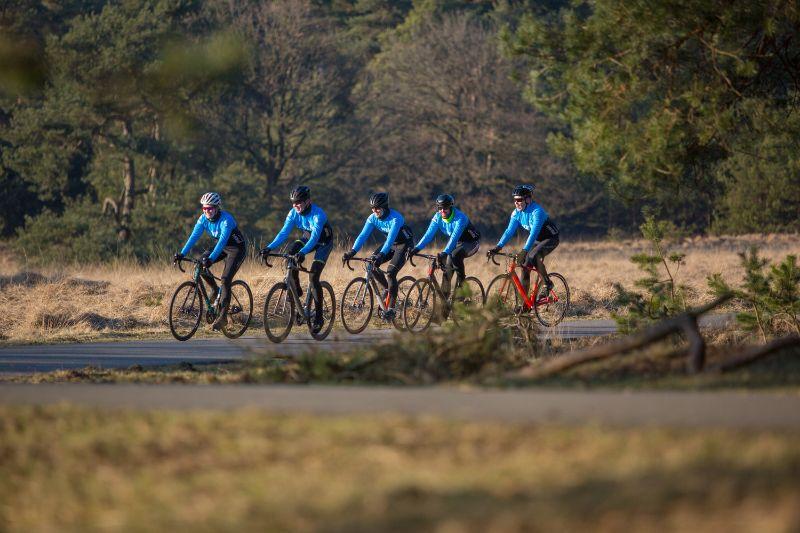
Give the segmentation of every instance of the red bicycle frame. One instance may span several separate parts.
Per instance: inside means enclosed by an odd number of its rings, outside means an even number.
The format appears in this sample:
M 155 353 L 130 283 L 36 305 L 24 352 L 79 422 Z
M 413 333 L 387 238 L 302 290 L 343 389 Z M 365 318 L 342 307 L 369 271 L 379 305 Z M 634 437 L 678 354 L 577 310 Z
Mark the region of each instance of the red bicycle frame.
M 526 309 L 531 309 L 536 305 L 541 305 L 547 303 L 551 303 L 559 301 L 558 296 L 551 290 L 549 294 L 534 302 L 533 298 L 530 298 L 516 273 L 517 266 L 538 274 L 538 272 L 534 266 L 517 265 L 514 257 L 509 261 L 508 272 L 517 291 L 522 297 L 524 301 Z M 530 294 L 538 294 L 538 275 Z M 505 291 L 504 285 L 501 289 L 501 293 Z

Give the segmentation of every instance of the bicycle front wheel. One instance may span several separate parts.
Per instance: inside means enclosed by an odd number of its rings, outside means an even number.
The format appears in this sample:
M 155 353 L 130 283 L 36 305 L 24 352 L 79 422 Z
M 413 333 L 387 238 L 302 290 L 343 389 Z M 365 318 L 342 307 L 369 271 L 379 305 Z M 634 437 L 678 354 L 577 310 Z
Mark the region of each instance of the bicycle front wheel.
M 395 304 L 395 316 L 392 321 L 395 328 L 401 331 L 406 330 L 403 318 L 403 314 L 405 306 L 406 296 L 409 290 L 416 280 L 413 276 L 406 276 L 398 280 L 398 287 L 397 298 Z
M 549 327 L 557 325 L 564 317 L 569 310 L 570 302 L 570 293 L 568 285 L 564 277 L 558 273 L 549 273 L 550 280 L 553 284 L 553 288 L 548 292 L 545 287 L 543 280 L 540 279 L 539 289 L 536 298 L 534 306 L 535 313 L 539 322 L 544 326 Z
M 203 299 L 198 288 L 196 283 L 192 281 L 186 281 L 177 288 L 171 300 L 169 312 L 169 324 L 172 335 L 179 341 L 185 341 L 192 337 L 198 328 L 203 312 Z
M 341 305 L 341 320 L 343 325 L 348 332 L 352 334 L 360 334 L 367 326 L 373 313 L 374 303 L 374 297 L 373 292 L 366 279 L 361 276 L 350 281 L 343 293 Z
M 522 310 L 522 301 L 510 275 L 508 274 L 502 274 L 495 277 L 490 283 L 486 291 L 486 302 L 490 305 L 496 305 L 505 310 L 513 314 L 519 314 Z
M 295 315 L 295 303 L 288 290 L 287 285 L 283 282 L 278 282 L 270 290 L 267 295 L 264 306 L 264 326 L 267 337 L 274 343 L 282 342 L 288 335 L 292 327 Z
M 428 328 L 437 310 L 437 301 L 436 292 L 432 283 L 427 279 L 418 279 L 411 287 L 406 296 L 403 311 L 403 318 L 406 329 L 412 332 L 417 333 L 423 331 Z
M 335 318 L 335 296 L 331 285 L 327 282 L 321 282 L 322 292 L 322 303 L 323 327 L 316 334 L 313 329 L 312 321 L 309 319 L 308 324 L 311 335 L 316 340 L 320 341 L 326 338 L 332 329 Z M 309 313 L 309 317 L 313 317 L 315 312 Z M 312 298 L 310 305 L 315 305 Z
M 246 331 L 252 318 L 253 304 L 253 298 L 251 290 L 244 280 L 236 280 L 231 285 L 231 291 L 226 324 L 222 329 L 223 334 L 229 338 L 238 338 Z

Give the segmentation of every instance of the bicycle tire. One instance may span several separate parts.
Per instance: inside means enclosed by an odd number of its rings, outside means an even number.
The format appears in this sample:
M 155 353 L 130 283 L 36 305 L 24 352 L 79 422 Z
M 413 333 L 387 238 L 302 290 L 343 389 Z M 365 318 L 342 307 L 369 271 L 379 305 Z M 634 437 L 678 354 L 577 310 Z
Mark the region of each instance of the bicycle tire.
M 522 311 L 522 300 L 509 274 L 500 274 L 493 279 L 487 287 L 485 299 L 487 304 L 492 305 L 498 305 L 513 314 L 520 314 Z
M 236 280 L 231 285 L 231 289 L 230 300 L 228 310 L 228 319 L 226 324 L 222 329 L 223 334 L 228 338 L 238 338 L 248 329 L 253 313 L 253 296 L 250 287 L 242 280 Z M 243 287 L 244 294 L 237 296 L 236 291 L 236 287 Z
M 309 317 L 307 322 L 310 334 L 316 340 L 320 341 L 325 339 L 332 329 L 335 318 L 335 312 L 336 308 L 335 295 L 332 286 L 327 282 L 324 281 L 320 283 L 322 288 L 323 318 L 325 326 L 318 332 L 314 334 L 311 317 L 311 313 L 309 313 Z
M 180 341 L 185 341 L 192 337 L 198 329 L 203 313 L 204 306 L 202 297 L 195 281 L 185 281 L 178 286 L 175 291 L 170 302 L 169 315 L 169 320 L 170 330 L 174 338 Z M 188 332 L 178 331 L 179 315 L 183 314 L 192 318 L 186 320 L 186 325 L 189 329 Z M 180 304 L 180 313 L 175 313 L 175 303 L 180 301 L 179 296 L 184 289 L 188 289 L 187 293 Z M 185 307 L 190 296 L 192 298 L 188 309 Z
M 485 298 L 485 291 L 479 279 L 475 277 L 467 277 L 450 298 L 448 304 L 450 308 L 448 315 L 457 324 L 470 313 L 470 311 L 484 306 Z
M 275 343 L 280 343 L 286 338 L 291 330 L 295 317 L 295 304 L 294 300 L 289 293 L 286 283 L 280 282 L 274 285 L 269 291 L 265 300 L 263 318 L 265 331 L 268 338 Z
M 534 310 L 538 321 L 545 327 L 551 327 L 556 325 L 561 322 L 566 314 L 569 310 L 570 302 L 570 293 L 568 285 L 565 278 L 560 273 L 550 273 L 549 276 L 554 285 L 554 287 L 550 294 L 544 294 L 544 290 L 543 281 L 539 285 L 539 289 L 534 304 Z
M 438 310 L 436 290 L 430 280 L 424 278 L 415 281 L 414 285 L 410 288 L 407 294 L 405 306 L 403 310 L 403 320 L 407 330 L 414 333 L 418 333 L 423 331 L 429 327 L 430 323 Z
M 340 308 L 340 317 L 345 330 L 352 334 L 358 334 L 364 331 L 369 323 L 373 313 L 374 307 L 374 295 L 372 289 L 364 277 L 358 277 L 351 280 L 346 287 L 343 293 Z
M 405 306 L 405 298 L 409 290 L 416 280 L 413 276 L 405 276 L 398 281 L 398 287 L 397 298 L 395 302 L 395 316 L 392 321 L 395 328 L 400 331 L 404 331 L 406 330 L 402 314 Z

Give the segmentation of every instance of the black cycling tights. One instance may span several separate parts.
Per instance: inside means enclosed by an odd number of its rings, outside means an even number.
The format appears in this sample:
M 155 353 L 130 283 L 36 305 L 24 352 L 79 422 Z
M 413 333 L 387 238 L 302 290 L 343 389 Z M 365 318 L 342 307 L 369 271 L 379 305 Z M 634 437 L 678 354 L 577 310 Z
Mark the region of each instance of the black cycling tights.
M 553 251 L 559 245 L 559 240 L 557 237 L 548 239 L 544 241 L 536 242 L 531 251 L 526 255 L 525 266 L 535 266 L 537 270 L 541 275 L 545 283 L 549 282 L 549 276 L 543 261 L 544 257 Z M 522 283 L 526 293 L 529 292 L 531 271 L 527 269 L 522 269 Z
M 386 272 L 386 277 L 376 269 L 373 271 L 375 279 L 382 287 L 388 288 L 390 300 L 388 307 L 393 308 L 395 304 L 398 292 L 398 281 L 397 277 L 400 270 L 406 262 L 406 254 L 412 243 L 410 241 L 406 243 L 394 244 L 390 250 L 388 256 L 388 264 L 385 268 Z M 374 251 L 378 253 L 382 246 Z M 376 296 L 381 297 L 381 295 Z
M 246 248 L 243 244 L 242 246 L 227 246 L 223 248 L 223 251 L 214 263 L 215 264 L 221 261 L 226 261 L 221 276 L 222 288 L 220 294 L 220 298 L 221 308 L 227 310 L 230 300 L 230 294 L 231 284 L 242 263 L 246 257 Z M 203 278 L 208 285 L 216 292 L 218 287 L 213 277 L 203 273 Z
M 472 242 L 459 242 L 450 255 L 443 270 L 442 283 L 442 293 L 448 298 L 451 288 L 451 281 L 454 271 L 456 274 L 456 287 L 460 287 L 466 278 L 464 260 L 476 253 L 479 247 L 479 241 Z
M 325 266 L 325 262 L 315 258 L 310 267 L 309 280 L 311 288 L 311 294 L 315 307 L 315 319 L 320 322 L 323 317 L 323 307 L 321 304 L 322 288 L 320 278 L 323 270 Z M 292 256 L 305 246 L 305 241 L 298 240 L 293 243 L 286 252 Z M 298 295 L 302 297 L 302 287 L 300 283 L 298 270 L 293 270 L 292 275 L 298 291 Z

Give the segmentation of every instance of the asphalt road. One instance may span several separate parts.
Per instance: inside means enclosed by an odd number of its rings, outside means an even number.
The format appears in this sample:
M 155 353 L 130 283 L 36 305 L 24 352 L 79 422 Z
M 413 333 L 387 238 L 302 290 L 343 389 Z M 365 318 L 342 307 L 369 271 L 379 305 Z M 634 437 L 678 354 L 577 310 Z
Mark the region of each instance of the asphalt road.
M 249 407 L 275 413 L 337 415 L 395 413 L 413 416 L 428 415 L 464 420 L 485 420 L 530 423 L 598 423 L 616 426 L 654 426 L 753 429 L 800 429 L 800 395 L 790 394 L 719 392 L 649 392 L 525 390 L 465 390 L 449 388 L 252 385 L 125 385 L 59 384 L 35 385 L 0 384 L 0 405 L 38 405 L 68 402 L 72 404 L 108 408 L 145 409 L 226 409 Z
M 320 342 L 313 340 L 308 333 L 293 333 L 283 343 L 275 344 L 268 341 L 262 331 L 254 330 L 248 331 L 251 335 L 234 340 L 219 337 L 198 339 L 181 342 L 172 339 L 166 340 L 13 346 L 0 348 L 0 374 L 44 372 L 62 369 L 72 369 L 90 366 L 105 368 L 125 368 L 135 365 L 149 366 L 175 364 L 183 362 L 198 363 L 220 362 L 241 359 L 256 352 L 295 355 L 317 348 L 332 351 L 343 351 L 358 345 L 389 341 L 394 331 L 389 329 L 369 329 L 359 335 L 351 335 L 342 330 L 336 330 L 326 339 Z M 541 337 L 575 338 L 607 335 L 617 331 L 613 320 L 572 320 L 542 332 Z M 712 327 L 730 320 L 728 315 L 710 315 L 701 325 Z

